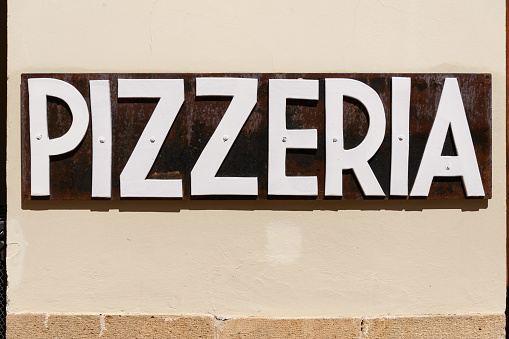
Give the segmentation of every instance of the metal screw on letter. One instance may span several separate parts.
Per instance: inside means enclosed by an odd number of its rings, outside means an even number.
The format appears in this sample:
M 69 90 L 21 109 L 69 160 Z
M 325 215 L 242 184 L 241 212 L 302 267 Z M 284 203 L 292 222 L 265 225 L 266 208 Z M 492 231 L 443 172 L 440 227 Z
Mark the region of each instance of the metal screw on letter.
M 283 137 L 282 140 L 282 142 L 286 142 L 287 141 L 287 137 Z
M 450 170 L 451 168 L 451 164 L 447 164 L 446 166 L 446 170 Z
M 225 135 L 224 134 L 223 139 L 224 142 L 228 141 L 228 137 L 229 136 Z
M 100 143 L 105 143 L 105 138 L 104 137 L 100 137 L 99 140 Z
M 36 137 L 37 140 L 41 140 L 42 138 L 42 134 L 37 134 Z
M 398 135 L 398 140 L 401 141 L 405 140 L 404 139 L 404 138 L 401 134 L 399 137 Z
M 337 136 L 336 138 L 335 136 L 333 139 L 333 142 L 337 142 L 338 140 Z
M 156 139 L 154 138 L 156 137 L 151 137 L 150 140 L 151 143 L 154 143 Z

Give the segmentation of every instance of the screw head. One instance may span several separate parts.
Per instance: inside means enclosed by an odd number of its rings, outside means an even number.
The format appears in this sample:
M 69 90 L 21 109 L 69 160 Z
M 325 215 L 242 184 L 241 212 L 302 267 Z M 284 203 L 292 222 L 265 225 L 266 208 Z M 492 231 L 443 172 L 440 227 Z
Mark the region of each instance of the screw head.
M 399 137 L 398 135 L 398 140 L 401 141 L 405 140 L 404 139 L 404 138 L 401 134 Z
M 287 142 L 287 137 L 283 137 L 282 140 L 282 142 Z
M 155 137 L 151 137 L 150 140 L 151 143 L 154 143 L 156 141 Z
M 447 164 L 446 166 L 446 170 L 450 170 L 452 166 L 450 165 L 452 164 Z
M 338 140 L 337 136 L 336 138 L 335 136 L 333 139 L 333 142 L 337 142 Z
M 36 137 L 37 140 L 41 140 L 42 138 L 42 134 L 37 134 Z
M 100 143 L 105 143 L 105 138 L 104 137 L 100 137 L 99 140 Z
M 228 137 L 229 136 L 225 135 L 224 134 L 223 139 L 224 142 L 228 141 Z

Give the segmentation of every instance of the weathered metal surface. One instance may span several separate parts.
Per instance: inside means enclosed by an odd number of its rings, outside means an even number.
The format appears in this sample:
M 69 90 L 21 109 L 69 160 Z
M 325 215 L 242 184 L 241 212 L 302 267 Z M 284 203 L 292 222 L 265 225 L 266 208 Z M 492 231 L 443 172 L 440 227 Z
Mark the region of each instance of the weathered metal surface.
M 352 171 L 344 171 L 343 178 L 344 185 L 343 197 L 324 197 L 325 179 L 325 135 L 324 92 L 325 78 L 349 78 L 361 81 L 372 87 L 379 95 L 384 106 L 387 120 L 385 137 L 381 147 L 369 163 L 386 195 L 385 199 L 394 198 L 389 195 L 390 178 L 391 134 L 391 77 L 404 76 L 412 78 L 410 125 L 409 188 L 413 185 L 431 127 L 435 117 L 445 78 L 454 77 L 458 79 L 484 187 L 486 198 L 490 198 L 492 193 L 491 176 L 491 74 L 271 74 L 185 74 L 23 74 L 21 83 L 22 195 L 23 200 L 50 199 L 91 199 L 91 171 L 92 151 L 90 126 L 83 141 L 76 150 L 64 155 L 52 157 L 50 173 L 51 193 L 49 197 L 32 197 L 30 193 L 30 152 L 27 78 L 48 77 L 64 80 L 76 87 L 84 97 L 90 108 L 89 89 L 89 80 L 110 79 L 113 135 L 112 200 L 120 199 L 119 177 L 157 103 L 151 99 L 117 99 L 117 79 L 122 78 L 171 78 L 184 79 L 185 101 L 147 178 L 159 179 L 182 178 L 184 199 L 365 199 Z M 258 78 L 258 102 L 216 176 L 235 176 L 258 177 L 259 191 L 258 197 L 219 196 L 191 197 L 190 172 L 206 144 L 219 123 L 230 102 L 230 98 L 220 97 L 195 97 L 195 78 L 205 76 Z M 316 129 L 318 133 L 318 148 L 314 150 L 288 150 L 286 163 L 287 175 L 306 175 L 318 177 L 319 196 L 308 197 L 267 196 L 268 128 L 268 80 L 276 78 L 297 79 L 320 79 L 319 101 L 287 100 L 287 129 Z M 359 144 L 366 134 L 368 125 L 367 117 L 361 104 L 353 100 L 344 100 L 344 126 L 345 148 L 352 148 Z M 63 101 L 49 97 L 48 102 L 48 116 L 50 139 L 62 135 L 70 127 L 71 119 L 68 108 Z M 465 194 L 461 178 L 434 178 L 428 199 L 465 199 Z M 443 155 L 454 155 L 454 146 L 449 137 L 444 147 Z

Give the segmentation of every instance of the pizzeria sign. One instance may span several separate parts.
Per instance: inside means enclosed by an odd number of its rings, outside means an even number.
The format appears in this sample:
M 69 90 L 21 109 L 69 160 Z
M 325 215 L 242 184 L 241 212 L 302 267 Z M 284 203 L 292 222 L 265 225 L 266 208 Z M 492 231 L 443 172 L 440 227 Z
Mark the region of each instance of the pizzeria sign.
M 305 74 L 267 73 L 240 74 L 158 73 L 154 74 L 23 74 L 21 84 L 22 194 L 23 200 L 127 199 L 454 199 L 491 197 L 491 74 L 365 74 L 359 73 Z

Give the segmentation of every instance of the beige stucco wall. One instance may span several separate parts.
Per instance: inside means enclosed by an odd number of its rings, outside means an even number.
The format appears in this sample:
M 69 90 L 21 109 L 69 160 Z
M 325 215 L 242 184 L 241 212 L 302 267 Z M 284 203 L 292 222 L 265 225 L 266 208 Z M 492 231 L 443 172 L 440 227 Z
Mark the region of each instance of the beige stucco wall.
M 8 0 L 9 11 L 8 94 L 8 311 L 12 313 L 40 313 L 213 314 L 219 316 L 330 317 L 442 314 L 502 314 L 505 304 L 505 1 L 455 0 L 264 1 Z M 289 202 L 127 201 L 61 202 L 20 204 L 20 73 L 27 72 L 209 72 L 487 72 L 493 74 L 493 197 L 490 201 L 442 202 L 411 201 L 383 202 Z

